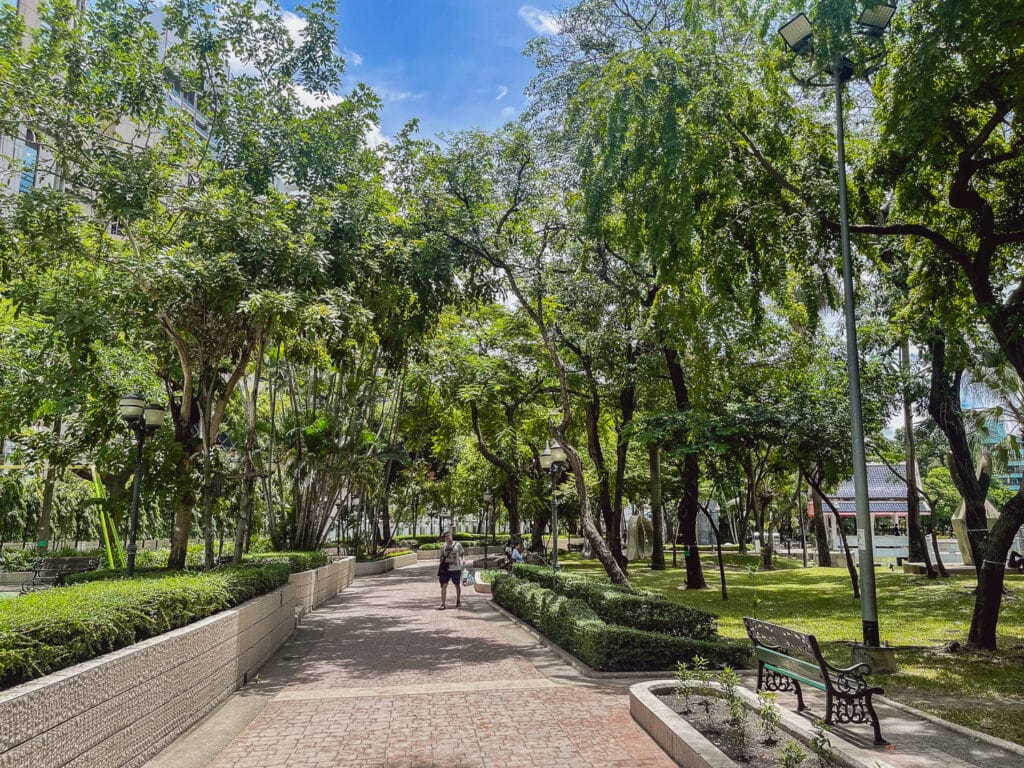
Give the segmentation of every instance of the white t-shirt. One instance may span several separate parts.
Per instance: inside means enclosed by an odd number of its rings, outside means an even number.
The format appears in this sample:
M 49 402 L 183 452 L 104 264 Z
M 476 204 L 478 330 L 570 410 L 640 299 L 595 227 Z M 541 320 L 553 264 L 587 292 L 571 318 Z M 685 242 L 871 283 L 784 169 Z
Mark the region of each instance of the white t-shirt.
M 449 544 L 446 543 L 441 552 L 441 558 L 447 560 L 448 566 L 448 570 L 461 570 L 463 566 L 464 550 L 460 542 L 454 541 Z

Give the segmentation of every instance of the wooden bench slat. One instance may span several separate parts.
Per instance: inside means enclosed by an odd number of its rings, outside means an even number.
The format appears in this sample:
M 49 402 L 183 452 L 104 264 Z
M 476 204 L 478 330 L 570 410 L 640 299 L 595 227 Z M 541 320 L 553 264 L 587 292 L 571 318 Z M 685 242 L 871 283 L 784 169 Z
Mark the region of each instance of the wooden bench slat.
M 798 681 L 811 686 L 819 690 L 825 691 L 827 686 L 819 680 L 811 679 L 798 674 L 790 670 L 766 663 L 764 667 L 778 673 L 783 674 Z

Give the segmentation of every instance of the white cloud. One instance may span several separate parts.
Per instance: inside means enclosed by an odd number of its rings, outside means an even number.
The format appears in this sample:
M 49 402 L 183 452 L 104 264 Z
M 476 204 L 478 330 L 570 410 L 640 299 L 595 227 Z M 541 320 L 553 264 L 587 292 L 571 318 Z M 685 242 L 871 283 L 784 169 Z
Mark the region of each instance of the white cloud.
M 363 62 L 363 57 L 355 51 L 347 49 L 344 49 L 342 53 L 347 63 L 353 66 L 361 66 Z
M 511 118 L 516 114 L 516 110 L 511 106 L 507 106 L 501 110 L 501 116 L 504 118 Z
M 400 91 L 382 87 L 382 88 L 375 87 L 374 90 L 381 100 L 387 103 L 395 103 L 409 100 L 412 101 L 417 101 L 423 98 L 425 94 L 421 92 L 404 91 Z
M 344 101 L 343 97 L 333 93 L 315 93 L 301 86 L 293 86 L 294 92 L 303 105 L 314 109 L 330 107 L 338 104 Z
M 281 15 L 282 21 L 291 38 L 296 45 L 302 43 L 301 35 L 307 25 L 307 21 L 294 13 L 289 11 L 283 11 Z
M 375 124 L 370 124 L 366 132 L 367 144 L 371 147 L 377 147 L 383 144 L 387 144 L 390 140 L 381 130 L 380 126 Z
M 557 19 L 554 14 L 548 11 L 544 11 L 529 5 L 523 5 L 518 9 L 518 14 L 536 33 L 546 35 L 555 35 L 559 33 L 560 29 Z
M 495 100 L 499 101 L 507 95 L 508 91 L 507 86 L 501 85 L 498 90 L 498 95 Z

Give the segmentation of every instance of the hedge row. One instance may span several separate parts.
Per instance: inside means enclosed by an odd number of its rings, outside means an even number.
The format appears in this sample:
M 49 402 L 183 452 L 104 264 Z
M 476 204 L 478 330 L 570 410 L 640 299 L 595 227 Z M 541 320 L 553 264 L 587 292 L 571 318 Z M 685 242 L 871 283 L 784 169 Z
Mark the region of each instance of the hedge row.
M 248 554 L 243 556 L 243 562 L 267 563 L 287 562 L 291 573 L 297 573 L 322 567 L 328 564 L 329 559 L 326 553 L 320 549 L 312 551 L 289 551 Z
M 661 633 L 676 637 L 700 640 L 711 640 L 717 637 L 717 618 L 711 613 L 669 601 L 663 596 L 572 574 L 553 574 L 550 568 L 517 564 L 513 570 L 516 576 L 529 580 L 563 595 L 586 602 L 604 622 L 634 629 Z
M 283 561 L 226 567 L 203 573 L 180 573 L 164 571 L 141 574 L 131 580 L 104 580 L 35 592 L 12 600 L 0 601 L 0 689 L 15 685 L 189 624 L 278 588 L 288 582 L 289 568 Z
M 243 563 L 262 564 L 276 563 L 285 565 L 289 569 L 289 573 L 297 573 L 321 567 L 329 563 L 327 555 L 322 551 L 285 551 L 243 555 Z M 78 583 L 125 578 L 125 570 L 105 568 L 93 571 L 74 573 L 65 576 L 65 583 L 69 585 Z M 136 576 L 150 577 L 170 573 L 164 566 L 158 567 L 136 567 Z
M 690 662 L 697 655 L 717 666 L 729 665 L 735 668 L 750 666 L 751 652 L 749 644 L 731 640 L 683 638 L 611 624 L 603 621 L 585 601 L 558 594 L 535 583 L 504 574 L 496 574 L 492 582 L 492 593 L 495 601 L 517 616 L 540 629 L 547 637 L 594 669 L 604 671 L 632 671 L 673 669 L 680 662 Z
M 382 559 L 389 559 L 410 554 L 414 554 L 414 550 L 410 549 L 399 549 L 386 552 L 382 557 Z

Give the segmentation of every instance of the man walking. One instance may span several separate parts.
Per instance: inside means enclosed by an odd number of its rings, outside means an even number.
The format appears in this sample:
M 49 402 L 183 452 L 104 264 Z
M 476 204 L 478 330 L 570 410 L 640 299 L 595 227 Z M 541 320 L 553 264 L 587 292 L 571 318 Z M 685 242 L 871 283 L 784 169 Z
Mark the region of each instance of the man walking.
M 449 581 L 456 586 L 456 608 L 461 608 L 461 579 L 464 556 L 464 549 L 460 543 L 453 540 L 450 530 L 443 533 L 444 545 L 441 551 L 438 574 L 441 590 L 441 604 L 437 610 L 444 610 L 446 606 L 446 594 Z

